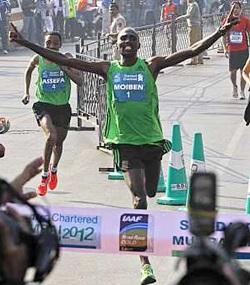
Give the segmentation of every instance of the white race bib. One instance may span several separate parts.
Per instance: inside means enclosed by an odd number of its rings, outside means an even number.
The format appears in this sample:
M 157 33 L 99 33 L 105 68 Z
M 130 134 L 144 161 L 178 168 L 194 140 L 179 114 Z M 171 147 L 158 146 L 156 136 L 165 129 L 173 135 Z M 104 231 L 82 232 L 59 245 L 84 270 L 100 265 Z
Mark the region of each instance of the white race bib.
M 243 37 L 242 32 L 230 32 L 230 43 L 237 44 L 241 44 L 243 40 Z

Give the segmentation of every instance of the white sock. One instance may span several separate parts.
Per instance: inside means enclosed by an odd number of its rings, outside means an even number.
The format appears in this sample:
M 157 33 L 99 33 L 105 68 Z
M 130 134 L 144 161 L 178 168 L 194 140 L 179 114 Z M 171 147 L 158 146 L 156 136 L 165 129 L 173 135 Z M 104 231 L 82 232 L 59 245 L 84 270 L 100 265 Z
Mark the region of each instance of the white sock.
M 47 171 L 48 172 L 44 171 L 42 173 L 42 177 L 47 178 L 49 176 L 49 172 Z
M 56 173 L 57 171 L 57 167 L 53 167 L 55 166 L 51 167 L 51 171 L 52 173 Z

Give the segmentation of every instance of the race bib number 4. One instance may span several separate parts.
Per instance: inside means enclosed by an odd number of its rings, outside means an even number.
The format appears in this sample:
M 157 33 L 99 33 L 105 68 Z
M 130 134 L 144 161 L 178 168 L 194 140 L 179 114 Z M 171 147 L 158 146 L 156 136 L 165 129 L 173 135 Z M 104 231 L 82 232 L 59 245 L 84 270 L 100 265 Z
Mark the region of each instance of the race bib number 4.
M 45 92 L 54 92 L 61 91 L 65 89 L 65 83 L 64 72 L 60 70 L 56 71 L 43 71 L 41 76 L 42 82 L 42 87 Z
M 119 102 L 136 101 L 141 101 L 145 100 L 145 76 L 144 72 L 136 72 L 132 73 L 128 73 L 130 74 L 122 73 L 115 73 L 113 76 L 113 87 L 115 100 Z
M 243 36 L 241 32 L 230 32 L 230 43 L 237 44 L 241 44 L 243 40 Z

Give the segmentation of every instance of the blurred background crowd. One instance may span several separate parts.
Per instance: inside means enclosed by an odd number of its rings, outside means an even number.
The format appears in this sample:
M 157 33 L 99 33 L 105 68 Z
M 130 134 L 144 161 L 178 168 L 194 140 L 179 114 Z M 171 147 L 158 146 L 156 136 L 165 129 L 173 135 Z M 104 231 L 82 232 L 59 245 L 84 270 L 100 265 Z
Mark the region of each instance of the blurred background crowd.
M 9 21 L 13 22 L 22 33 L 26 39 L 39 44 L 43 44 L 43 37 L 46 32 L 56 31 L 60 32 L 64 41 L 74 41 L 75 37 L 86 39 L 94 39 L 98 33 L 105 35 L 109 33 L 112 20 L 110 14 L 110 3 L 115 2 L 119 7 L 119 13 L 125 18 L 127 26 L 137 27 L 174 19 L 175 18 L 186 13 L 187 7 L 187 0 L 92 0 L 0 0 L 0 36 L 2 39 L 2 47 L 3 53 L 8 54 L 8 43 L 7 36 L 9 29 Z M 197 0 L 201 14 L 221 13 L 225 13 L 230 5 L 230 0 Z M 248 5 L 248 0 L 244 0 L 243 5 Z

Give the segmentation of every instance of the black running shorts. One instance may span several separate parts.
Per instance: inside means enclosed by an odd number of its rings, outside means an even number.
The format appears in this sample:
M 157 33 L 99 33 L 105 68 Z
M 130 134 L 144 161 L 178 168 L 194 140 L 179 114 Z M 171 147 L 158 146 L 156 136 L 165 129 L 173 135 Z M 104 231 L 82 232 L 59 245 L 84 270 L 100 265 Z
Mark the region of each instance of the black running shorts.
M 53 125 L 57 127 L 61 127 L 66 129 L 69 127 L 71 116 L 71 108 L 69 104 L 61 105 L 55 105 L 41 102 L 38 102 L 34 103 L 32 108 L 39 126 L 40 126 L 40 121 L 45 114 L 49 115 L 52 121 Z
M 164 153 L 163 149 L 161 145 L 136 145 L 120 144 L 113 147 L 113 151 L 114 161 L 118 169 L 119 169 L 125 172 L 129 169 L 144 169 L 146 164 L 149 164 L 154 162 L 155 161 L 161 161 L 162 157 Z
M 237 70 L 240 69 L 242 70 L 249 56 L 249 53 L 248 48 L 247 50 L 239 51 L 235 51 L 229 52 L 229 71 Z

